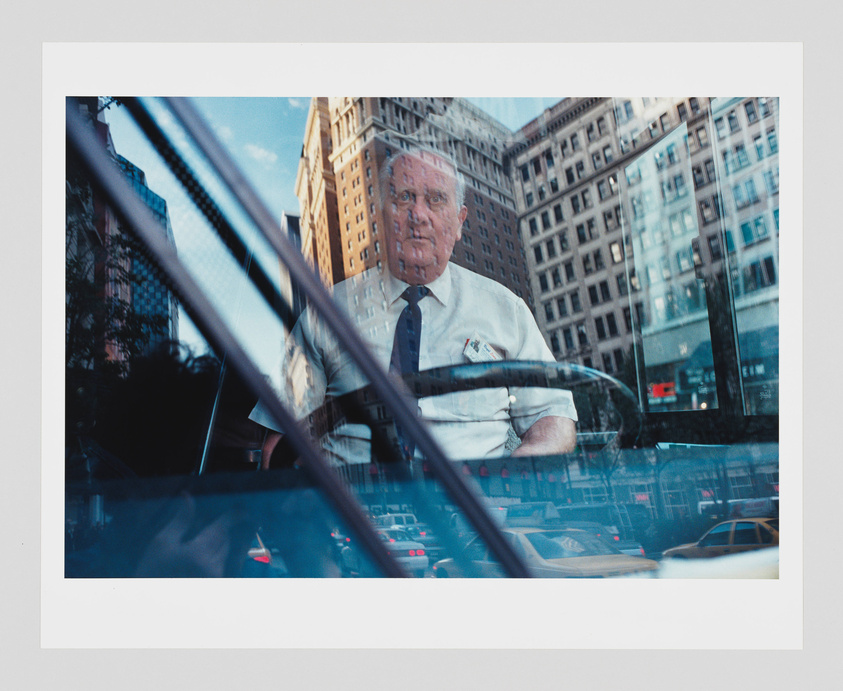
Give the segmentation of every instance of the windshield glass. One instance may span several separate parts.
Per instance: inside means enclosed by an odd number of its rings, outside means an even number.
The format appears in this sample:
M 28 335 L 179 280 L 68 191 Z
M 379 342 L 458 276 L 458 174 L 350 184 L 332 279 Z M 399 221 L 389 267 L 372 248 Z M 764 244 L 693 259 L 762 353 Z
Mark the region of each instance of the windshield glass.
M 694 541 L 726 518 L 777 517 L 779 488 L 778 418 L 779 99 L 750 94 L 736 98 L 662 97 L 551 98 L 540 117 L 512 130 L 470 99 L 455 97 L 312 97 L 298 110 L 287 99 L 79 97 L 66 100 L 68 115 L 91 140 L 68 151 L 66 197 L 66 576 L 438 576 L 437 561 L 462 559 L 460 576 L 529 575 L 530 568 L 498 528 L 555 528 L 570 520 L 596 523 L 629 552 L 661 566 L 669 548 Z M 389 558 L 372 529 L 425 522 L 441 545 L 406 569 Z M 544 558 L 618 554 L 585 532 L 527 533 L 527 538 Z M 246 133 L 283 132 L 290 142 L 243 149 L 203 128 L 205 122 L 236 124 Z M 86 151 L 95 147 L 108 161 L 115 188 L 100 188 Z M 498 571 L 481 572 L 460 555 L 477 538 Z M 256 159 L 271 169 L 274 155 L 297 171 L 291 176 L 262 178 Z M 230 182 L 241 170 L 269 201 L 255 201 Z M 387 530 L 380 537 L 406 541 L 411 533 Z

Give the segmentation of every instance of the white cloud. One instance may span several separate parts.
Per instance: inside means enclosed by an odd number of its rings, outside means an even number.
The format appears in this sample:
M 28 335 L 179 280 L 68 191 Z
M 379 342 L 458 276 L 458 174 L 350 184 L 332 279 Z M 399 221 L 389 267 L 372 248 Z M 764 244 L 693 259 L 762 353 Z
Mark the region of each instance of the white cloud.
M 218 125 L 215 129 L 217 134 L 221 140 L 226 141 L 231 141 L 234 136 L 233 132 L 230 127 L 223 125 Z
M 302 110 L 306 110 L 309 104 L 307 100 L 295 98 L 288 98 L 288 103 L 292 108 Z
M 243 147 L 249 156 L 257 161 L 269 164 L 274 164 L 278 158 L 277 154 L 253 144 L 247 144 Z

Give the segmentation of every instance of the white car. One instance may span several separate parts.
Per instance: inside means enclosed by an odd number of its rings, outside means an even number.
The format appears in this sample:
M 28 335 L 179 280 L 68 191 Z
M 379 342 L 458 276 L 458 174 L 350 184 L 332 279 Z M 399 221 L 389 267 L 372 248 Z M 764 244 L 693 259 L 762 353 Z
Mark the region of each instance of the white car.
M 405 531 L 399 528 L 377 530 L 378 534 L 385 543 L 390 553 L 405 570 L 416 577 L 424 577 L 429 565 L 429 560 L 424 545 L 411 539 Z M 346 577 L 375 577 L 380 576 L 374 567 L 360 550 L 352 544 L 343 548 L 341 555 L 341 567 L 342 575 Z

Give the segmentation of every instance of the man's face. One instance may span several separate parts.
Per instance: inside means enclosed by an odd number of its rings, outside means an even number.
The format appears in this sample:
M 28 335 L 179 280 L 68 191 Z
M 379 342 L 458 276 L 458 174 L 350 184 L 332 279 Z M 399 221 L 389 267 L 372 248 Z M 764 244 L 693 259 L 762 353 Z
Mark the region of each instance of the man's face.
M 424 160 L 409 155 L 400 159 L 394 164 L 384 211 L 387 224 L 387 257 L 391 273 L 408 284 L 417 285 L 428 283 L 442 275 L 456 242 L 461 236 L 461 229 L 467 213 L 466 207 L 457 207 L 453 169 L 448 163 L 430 154 L 423 154 Z

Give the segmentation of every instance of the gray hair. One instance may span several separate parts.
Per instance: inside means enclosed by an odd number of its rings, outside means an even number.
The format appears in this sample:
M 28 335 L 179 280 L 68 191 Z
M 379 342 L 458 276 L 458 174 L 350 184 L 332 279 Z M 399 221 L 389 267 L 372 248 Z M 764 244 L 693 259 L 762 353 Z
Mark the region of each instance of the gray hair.
M 466 184 L 464 176 L 460 173 L 456 162 L 450 154 L 426 146 L 415 145 L 408 150 L 400 150 L 389 157 L 381 167 L 379 175 L 379 184 L 383 205 L 390 196 L 389 186 L 394 174 L 394 168 L 399 160 L 409 157 L 422 161 L 429 156 L 433 156 L 441 160 L 453 169 L 456 209 L 458 210 L 464 205 Z

